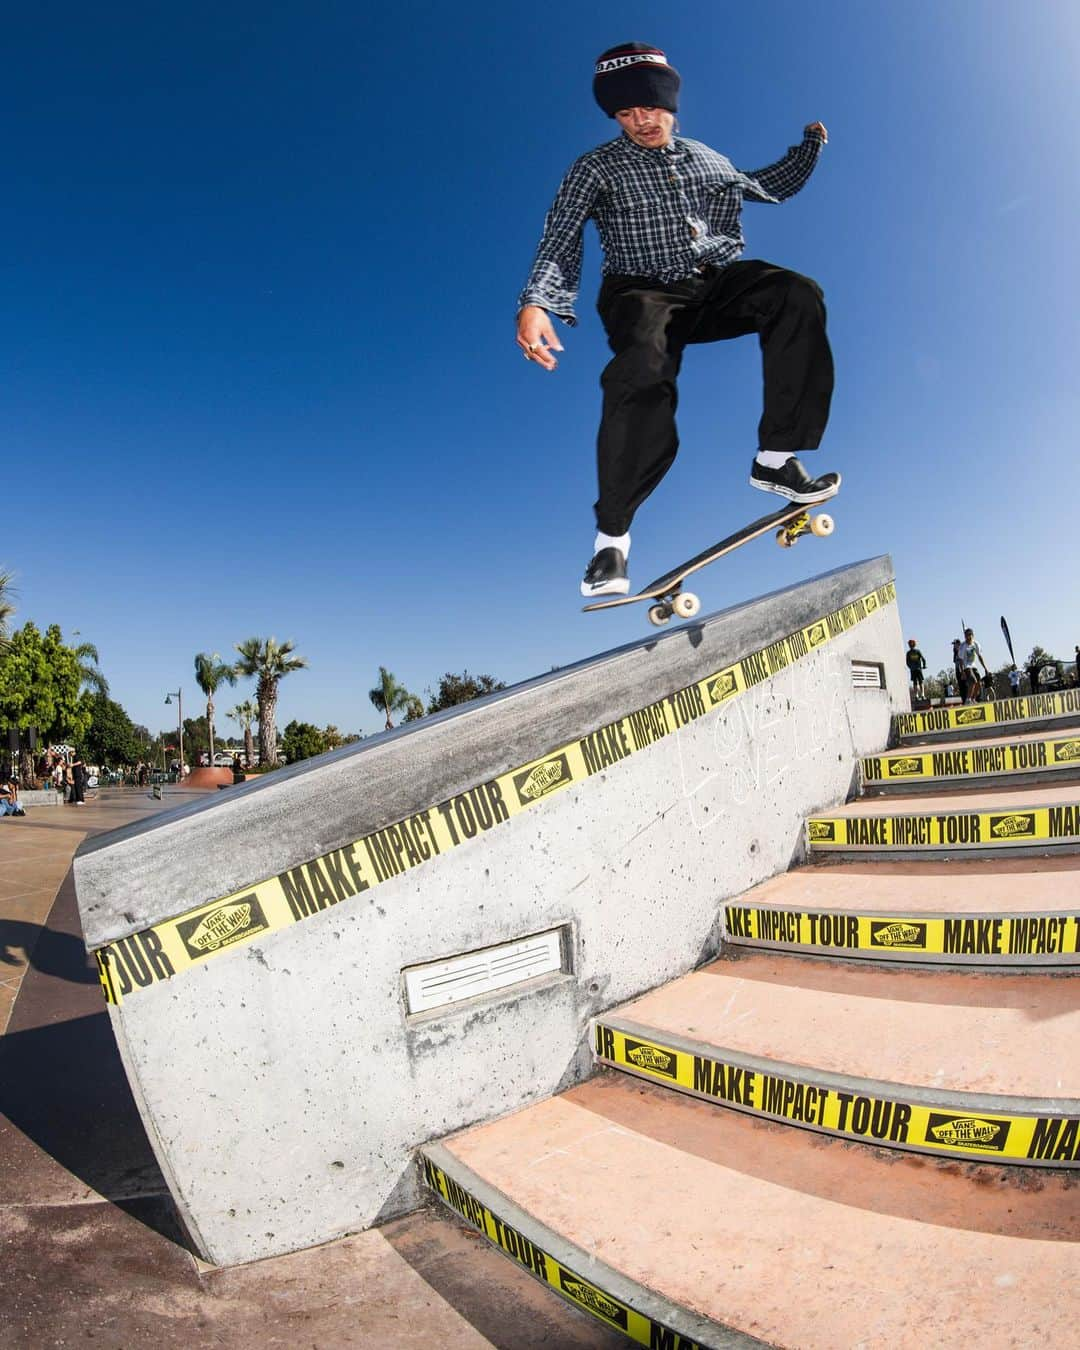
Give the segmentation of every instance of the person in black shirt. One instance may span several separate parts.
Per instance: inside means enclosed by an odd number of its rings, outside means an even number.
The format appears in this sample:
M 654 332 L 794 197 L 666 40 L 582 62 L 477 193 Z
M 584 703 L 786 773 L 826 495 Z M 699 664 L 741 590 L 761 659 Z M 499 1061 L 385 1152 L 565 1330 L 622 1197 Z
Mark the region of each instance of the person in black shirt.
M 908 650 L 905 658 L 910 675 L 913 697 L 923 698 L 923 671 L 926 666 L 925 658 L 917 646 L 915 639 L 908 639 Z

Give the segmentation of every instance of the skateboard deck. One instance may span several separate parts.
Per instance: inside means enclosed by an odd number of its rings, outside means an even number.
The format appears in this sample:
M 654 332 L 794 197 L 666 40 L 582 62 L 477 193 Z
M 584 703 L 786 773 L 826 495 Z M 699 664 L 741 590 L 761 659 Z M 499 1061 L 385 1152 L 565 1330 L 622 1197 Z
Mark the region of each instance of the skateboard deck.
M 700 611 L 700 599 L 694 594 L 681 588 L 684 580 L 696 571 L 753 539 L 774 530 L 779 544 L 790 548 L 803 534 L 810 533 L 822 537 L 832 534 L 834 527 L 832 517 L 822 512 L 814 513 L 814 504 L 790 504 L 746 526 L 663 575 L 634 595 L 606 597 L 583 606 L 585 612 L 608 609 L 647 600 L 655 601 L 648 611 L 649 622 L 662 627 L 674 616 L 691 619 Z

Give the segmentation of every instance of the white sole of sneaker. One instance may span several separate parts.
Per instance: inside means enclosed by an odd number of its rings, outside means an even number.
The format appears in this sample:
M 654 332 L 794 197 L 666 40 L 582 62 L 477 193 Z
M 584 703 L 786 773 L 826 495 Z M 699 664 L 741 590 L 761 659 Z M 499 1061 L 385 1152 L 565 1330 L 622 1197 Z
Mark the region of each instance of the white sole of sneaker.
M 623 578 L 592 586 L 582 582 L 580 589 L 583 597 L 590 598 L 606 595 L 625 595 L 629 593 L 630 587 L 628 579 Z
M 841 481 L 838 474 L 836 483 L 829 489 L 821 493 L 813 494 L 801 494 L 780 485 L 769 484 L 761 482 L 752 476 L 747 480 L 751 486 L 760 490 L 784 497 L 798 504 L 813 505 L 829 499 L 838 493 Z

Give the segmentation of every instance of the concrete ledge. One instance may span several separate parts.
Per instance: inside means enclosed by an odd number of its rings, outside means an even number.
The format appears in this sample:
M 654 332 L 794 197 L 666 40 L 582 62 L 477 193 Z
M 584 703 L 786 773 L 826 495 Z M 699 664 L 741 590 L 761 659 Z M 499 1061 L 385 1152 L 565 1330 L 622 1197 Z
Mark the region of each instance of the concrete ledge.
M 80 911 L 87 943 L 92 948 L 242 888 L 256 878 L 275 875 L 449 799 L 521 765 L 527 765 L 563 743 L 584 736 L 629 711 L 641 709 L 891 582 L 891 560 L 882 557 L 856 564 L 601 655 L 487 697 L 274 773 L 225 793 L 88 840 L 80 849 L 75 862 Z M 890 682 L 898 702 L 905 695 L 895 678 Z
M 157 818 L 158 824 L 99 837 L 79 851 L 73 868 L 87 938 L 97 951 L 121 1056 L 163 1172 L 199 1254 L 218 1265 L 246 1261 L 322 1242 L 397 1215 L 418 1202 L 413 1150 L 426 1141 L 548 1096 L 591 1072 L 585 1030 L 591 1015 L 693 968 L 719 947 L 718 902 L 791 865 L 807 813 L 849 795 L 857 758 L 880 748 L 907 690 L 889 560 L 877 558 L 697 622 Z M 558 929 L 563 969 L 414 1016 L 404 994 L 403 969 L 476 953 Z M 886 688 L 855 688 L 852 662 L 882 664 Z

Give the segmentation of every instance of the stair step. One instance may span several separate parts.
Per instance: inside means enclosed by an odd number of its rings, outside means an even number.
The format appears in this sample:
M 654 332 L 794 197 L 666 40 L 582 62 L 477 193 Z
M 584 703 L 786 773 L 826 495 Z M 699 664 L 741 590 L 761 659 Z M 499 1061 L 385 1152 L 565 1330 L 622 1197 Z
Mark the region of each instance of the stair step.
M 1080 1166 L 1080 1017 L 1074 981 L 1049 975 L 984 974 L 860 966 L 755 952 L 735 961 L 720 960 L 594 1020 L 594 1055 L 600 1062 L 674 1089 L 757 1115 L 856 1141 L 983 1162 L 1074 1168 Z
M 886 1345 L 898 1350 L 935 1345 L 1070 1344 L 1076 1319 L 1067 1295 L 1080 1274 L 1080 1214 L 1066 1176 L 1004 1169 L 978 1185 L 965 1166 L 851 1146 L 762 1122 L 606 1073 L 557 1097 L 422 1150 L 435 1165 L 427 1175 L 438 1196 L 495 1244 L 610 1326 L 622 1324 L 636 1343 L 663 1347 L 777 1345 L 813 1350 Z
M 977 742 L 949 740 L 931 747 L 895 751 L 863 758 L 860 763 L 863 792 L 896 794 L 923 791 L 934 785 L 965 788 L 998 783 L 1011 786 L 1080 778 L 1080 736 L 1030 732 L 1003 739 L 997 738 Z
M 807 843 L 810 855 L 941 858 L 960 853 L 1039 855 L 1080 851 L 1080 787 L 1074 784 L 1058 785 L 1048 784 L 1031 788 L 1011 788 L 999 793 L 987 790 L 906 797 L 902 805 L 886 798 L 863 798 L 807 819 Z
M 981 859 L 969 854 L 955 861 L 836 862 L 802 867 L 770 879 L 725 905 L 723 939 L 734 946 L 877 961 L 999 967 L 1064 968 L 1080 966 L 1080 868 L 1075 857 Z
M 1002 725 L 1030 731 L 1080 725 L 1080 689 L 1074 688 L 1057 692 L 991 702 L 930 709 L 914 713 L 895 714 L 893 720 L 893 732 L 903 744 L 960 734 L 974 737 L 999 734 Z

